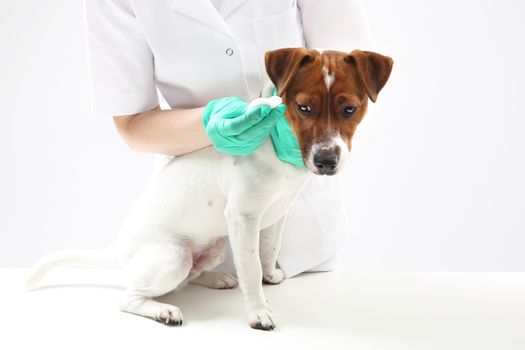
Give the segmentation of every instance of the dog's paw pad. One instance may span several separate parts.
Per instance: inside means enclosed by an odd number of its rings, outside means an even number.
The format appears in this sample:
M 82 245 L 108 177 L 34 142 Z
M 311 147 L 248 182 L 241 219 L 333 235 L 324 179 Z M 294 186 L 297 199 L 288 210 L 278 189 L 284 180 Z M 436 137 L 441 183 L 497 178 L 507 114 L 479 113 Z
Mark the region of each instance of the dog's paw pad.
M 263 276 L 263 282 L 267 284 L 278 284 L 282 282 L 285 278 L 284 272 L 280 269 L 277 268 L 275 269 L 269 273 L 264 273 Z
M 263 309 L 265 310 L 260 310 L 253 312 L 249 320 L 249 326 L 255 329 L 266 330 L 273 330 L 276 326 L 272 312 L 267 309 Z
M 159 322 L 171 326 L 178 326 L 182 325 L 183 321 L 182 314 L 179 308 L 170 305 L 166 305 L 161 307 L 158 312 L 156 316 L 152 317 Z

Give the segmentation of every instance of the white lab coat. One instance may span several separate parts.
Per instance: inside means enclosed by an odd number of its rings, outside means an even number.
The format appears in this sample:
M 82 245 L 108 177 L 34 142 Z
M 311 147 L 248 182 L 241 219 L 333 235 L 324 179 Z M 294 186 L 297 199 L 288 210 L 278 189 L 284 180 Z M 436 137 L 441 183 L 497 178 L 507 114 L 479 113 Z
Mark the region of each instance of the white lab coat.
M 284 47 L 297 47 L 326 48 L 347 51 L 355 49 L 370 49 L 371 41 L 361 0 L 223 0 L 217 10 L 210 0 L 86 0 L 84 4 L 93 115 L 105 116 L 128 115 L 151 110 L 159 104 L 158 89 L 171 108 L 192 108 L 206 105 L 212 99 L 228 96 L 237 96 L 249 101 L 259 95 L 266 78 L 263 56 L 266 51 Z M 278 263 L 287 277 L 309 270 L 329 270 L 333 268 L 334 256 L 348 230 L 348 220 L 341 187 L 342 176 L 316 177 L 312 179 L 291 209 L 284 230 Z M 217 270 L 234 271 L 230 251 L 226 260 Z

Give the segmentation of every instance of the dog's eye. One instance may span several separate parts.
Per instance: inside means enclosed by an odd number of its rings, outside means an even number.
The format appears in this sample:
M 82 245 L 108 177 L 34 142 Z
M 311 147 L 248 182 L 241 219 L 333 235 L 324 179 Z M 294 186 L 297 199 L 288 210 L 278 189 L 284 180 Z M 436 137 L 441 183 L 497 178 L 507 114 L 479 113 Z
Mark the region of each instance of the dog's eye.
M 311 106 L 309 105 L 304 105 L 297 103 L 297 107 L 299 111 L 305 114 L 308 114 L 312 112 Z
M 343 111 L 343 113 L 345 116 L 349 116 L 353 114 L 356 111 L 357 107 L 355 106 L 346 106 Z

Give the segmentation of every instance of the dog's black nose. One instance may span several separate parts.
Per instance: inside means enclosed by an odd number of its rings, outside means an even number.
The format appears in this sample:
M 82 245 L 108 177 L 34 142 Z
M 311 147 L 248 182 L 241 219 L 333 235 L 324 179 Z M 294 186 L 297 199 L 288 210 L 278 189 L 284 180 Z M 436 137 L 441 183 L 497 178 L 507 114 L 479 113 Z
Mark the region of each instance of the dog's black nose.
M 334 174 L 334 171 L 338 164 L 339 156 L 335 152 L 329 151 L 318 151 L 314 156 L 313 161 L 318 170 L 321 175 L 330 175 Z

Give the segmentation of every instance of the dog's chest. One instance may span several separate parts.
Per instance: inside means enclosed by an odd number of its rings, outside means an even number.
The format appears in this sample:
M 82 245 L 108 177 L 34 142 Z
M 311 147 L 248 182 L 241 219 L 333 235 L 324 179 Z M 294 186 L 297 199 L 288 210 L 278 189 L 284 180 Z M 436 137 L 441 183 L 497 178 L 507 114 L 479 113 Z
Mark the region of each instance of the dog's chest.
M 271 203 L 264 213 L 261 222 L 261 228 L 264 228 L 278 221 L 283 215 L 287 213 L 296 198 L 299 194 L 307 179 L 303 177 L 299 178 L 293 174 L 284 174 L 283 179 L 280 183 L 278 188 L 274 189 L 276 192 L 275 198 Z
M 246 157 L 235 159 L 236 164 L 224 172 L 228 174 L 221 183 L 220 187 L 223 189 L 228 201 L 242 201 L 242 210 L 256 216 L 261 215 L 261 229 L 276 222 L 287 212 L 311 174 L 305 170 L 280 161 L 276 156 L 271 141 L 266 141 L 258 151 Z

